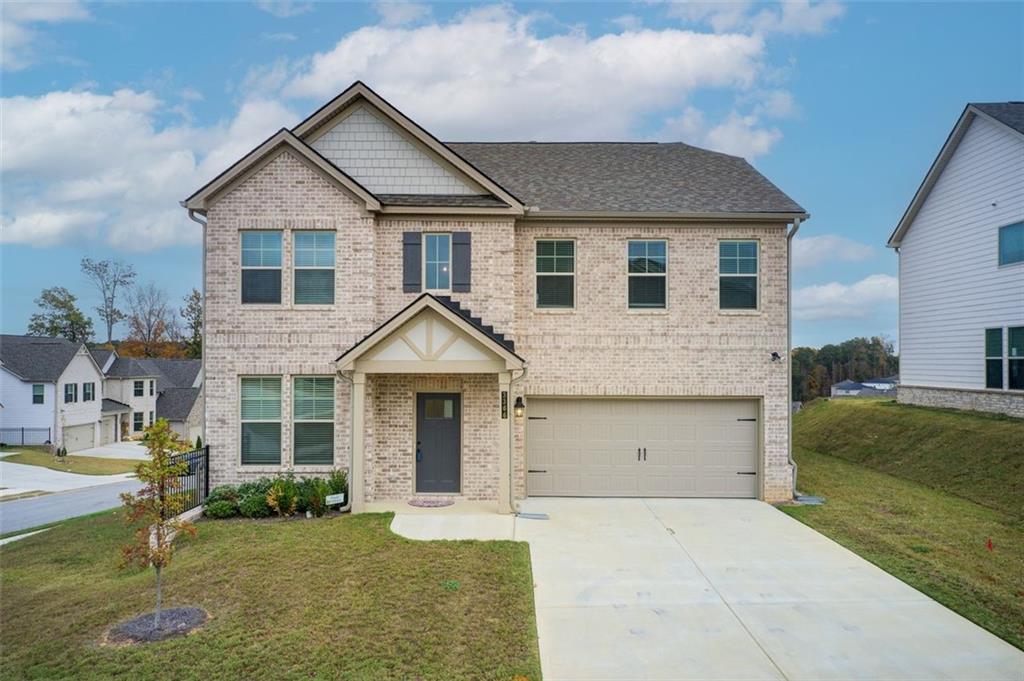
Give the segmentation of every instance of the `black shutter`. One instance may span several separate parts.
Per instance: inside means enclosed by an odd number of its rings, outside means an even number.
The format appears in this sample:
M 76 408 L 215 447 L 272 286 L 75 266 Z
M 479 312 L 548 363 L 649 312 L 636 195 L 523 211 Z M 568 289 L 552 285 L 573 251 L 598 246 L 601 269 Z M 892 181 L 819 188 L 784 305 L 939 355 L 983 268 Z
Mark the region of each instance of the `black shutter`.
M 469 292 L 471 288 L 471 232 L 452 232 L 452 292 Z
M 403 292 L 421 292 L 421 267 L 422 259 L 421 232 L 403 232 Z

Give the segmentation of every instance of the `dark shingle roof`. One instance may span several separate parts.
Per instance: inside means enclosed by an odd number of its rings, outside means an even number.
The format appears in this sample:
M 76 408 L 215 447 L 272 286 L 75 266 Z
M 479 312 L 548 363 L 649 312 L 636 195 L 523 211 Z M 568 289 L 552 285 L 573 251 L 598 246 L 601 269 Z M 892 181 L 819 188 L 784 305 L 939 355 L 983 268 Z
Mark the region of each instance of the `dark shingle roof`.
M 102 348 L 91 348 L 89 351 L 98 366 L 102 369 L 105 363 L 113 353 L 113 350 Z
M 149 360 L 142 360 L 133 358 L 117 357 L 105 374 L 110 377 L 121 378 L 152 377 L 157 377 L 159 372 L 152 367 L 143 363 Z
M 864 389 L 865 387 L 863 384 L 856 382 L 847 379 L 833 385 L 833 387 L 844 389 Z
M 572 212 L 734 213 L 804 213 L 803 209 L 743 159 L 679 143 L 446 143 L 455 151 L 529 206 L 541 211 Z
M 413 194 L 377 194 L 378 199 L 385 205 L 398 206 L 414 206 L 419 207 L 423 206 L 454 207 L 505 207 L 505 203 L 496 197 L 489 195 L 435 195 Z
M 201 360 L 193 359 L 122 358 L 118 357 L 113 363 L 107 375 L 118 378 L 155 378 L 157 391 L 156 414 L 158 418 L 165 418 L 169 420 L 182 420 L 186 419 L 200 392 L 200 388 L 193 388 L 202 365 Z
M 81 343 L 75 343 L 62 338 L 9 335 L 1 335 L 0 340 L 0 360 L 6 368 L 26 381 L 42 381 L 51 382 L 56 381 L 81 347 Z
M 195 382 L 197 375 L 201 368 L 201 360 L 195 359 L 145 359 L 140 362 L 158 372 L 158 387 L 161 383 L 159 378 L 163 378 L 163 384 L 168 387 L 183 388 L 191 388 Z
M 1024 102 L 1014 101 L 1009 102 L 987 103 L 973 103 L 970 105 L 1019 132 L 1024 133 Z
M 459 315 L 487 336 L 510 352 L 515 354 L 515 348 L 514 341 L 506 338 L 504 334 L 495 331 L 494 327 L 490 325 L 485 325 L 480 318 L 473 316 L 472 312 L 453 299 L 449 296 L 432 296 L 450 310 Z
M 108 398 L 103 398 L 101 409 L 102 413 L 122 413 L 131 411 L 131 407 L 128 405 L 118 401 Z
M 181 421 L 186 420 L 199 394 L 200 388 L 167 388 L 158 396 L 156 404 L 156 416 L 171 421 Z

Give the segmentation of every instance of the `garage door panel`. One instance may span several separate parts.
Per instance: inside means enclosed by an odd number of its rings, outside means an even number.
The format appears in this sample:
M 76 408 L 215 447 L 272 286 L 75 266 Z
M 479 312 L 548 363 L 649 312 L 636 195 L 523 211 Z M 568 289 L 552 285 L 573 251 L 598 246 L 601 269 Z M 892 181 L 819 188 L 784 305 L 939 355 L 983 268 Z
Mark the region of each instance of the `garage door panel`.
M 758 426 L 754 420 L 759 412 L 756 400 L 724 400 L 558 399 L 530 398 L 530 415 L 527 428 L 528 491 L 532 495 L 711 497 L 756 497 L 757 475 L 742 475 L 757 472 Z M 637 449 L 648 454 L 638 461 Z
M 85 424 L 76 426 L 65 426 L 62 432 L 63 446 L 70 452 L 74 452 L 93 447 L 95 446 L 95 429 L 93 424 Z

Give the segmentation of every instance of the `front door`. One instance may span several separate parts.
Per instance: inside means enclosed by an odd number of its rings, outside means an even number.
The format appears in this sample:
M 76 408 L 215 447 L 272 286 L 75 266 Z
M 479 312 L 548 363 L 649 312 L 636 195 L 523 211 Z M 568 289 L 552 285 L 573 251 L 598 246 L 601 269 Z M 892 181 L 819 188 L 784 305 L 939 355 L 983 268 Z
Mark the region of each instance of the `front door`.
M 458 393 L 418 393 L 417 398 L 417 425 L 415 454 L 416 462 L 416 492 L 458 493 L 460 489 L 461 445 L 461 399 Z

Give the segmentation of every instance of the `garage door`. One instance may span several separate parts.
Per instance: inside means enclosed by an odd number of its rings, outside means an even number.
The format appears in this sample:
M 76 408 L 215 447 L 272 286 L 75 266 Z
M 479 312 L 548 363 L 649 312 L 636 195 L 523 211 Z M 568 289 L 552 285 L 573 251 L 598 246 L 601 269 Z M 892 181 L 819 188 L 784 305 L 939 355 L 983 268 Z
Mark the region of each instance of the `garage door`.
M 102 419 L 100 431 L 100 445 L 105 445 L 110 444 L 116 441 L 116 417 L 112 416 L 107 416 Z
M 746 497 L 757 497 L 758 402 L 750 400 L 669 400 L 553 399 L 531 398 L 527 404 L 527 493 L 536 496 Z
M 84 425 L 65 427 L 63 430 L 63 446 L 70 452 L 77 451 L 95 446 L 94 439 L 94 424 L 84 424 Z

